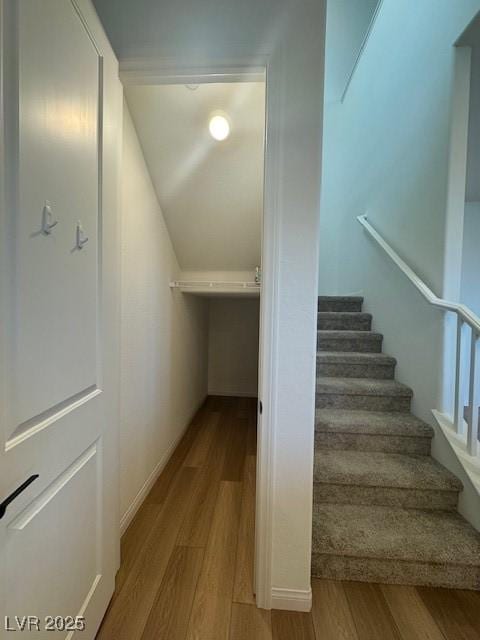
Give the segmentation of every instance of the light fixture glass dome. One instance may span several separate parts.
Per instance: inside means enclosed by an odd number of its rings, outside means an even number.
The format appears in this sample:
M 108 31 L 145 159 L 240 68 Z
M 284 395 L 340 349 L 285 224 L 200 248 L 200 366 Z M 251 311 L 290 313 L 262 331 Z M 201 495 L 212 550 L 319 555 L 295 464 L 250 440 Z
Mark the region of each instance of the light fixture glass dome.
M 222 141 L 226 139 L 229 135 L 230 131 L 230 125 L 226 117 L 221 115 L 215 115 L 210 119 L 209 124 L 209 131 L 211 135 L 214 139 L 218 141 Z

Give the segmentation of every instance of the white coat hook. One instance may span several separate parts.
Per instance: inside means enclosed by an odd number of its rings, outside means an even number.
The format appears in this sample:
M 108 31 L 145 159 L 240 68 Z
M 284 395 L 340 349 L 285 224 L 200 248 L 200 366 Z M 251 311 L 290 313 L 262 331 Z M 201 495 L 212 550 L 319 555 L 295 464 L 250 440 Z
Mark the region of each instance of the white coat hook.
M 77 222 L 76 233 L 76 248 L 78 249 L 82 249 L 84 245 L 88 242 L 88 238 L 85 234 L 82 225 L 80 221 Z
M 48 235 L 50 234 L 52 229 L 58 224 L 58 220 L 53 220 L 53 214 L 50 203 L 49 201 L 46 201 L 42 213 L 42 222 L 41 229 L 43 234 Z

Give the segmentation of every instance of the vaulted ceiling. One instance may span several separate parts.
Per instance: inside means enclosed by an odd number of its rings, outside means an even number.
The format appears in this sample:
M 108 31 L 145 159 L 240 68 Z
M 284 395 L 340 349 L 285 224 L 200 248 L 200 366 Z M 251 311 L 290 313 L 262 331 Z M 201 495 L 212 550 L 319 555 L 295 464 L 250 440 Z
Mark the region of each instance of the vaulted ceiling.
M 260 263 L 262 210 L 263 206 L 263 163 L 265 104 L 265 85 L 259 82 L 186 85 L 130 86 L 126 88 L 126 98 L 151 176 L 180 265 L 185 270 L 250 270 Z M 226 140 L 218 142 L 211 137 L 208 128 L 210 117 L 218 112 L 225 114 L 230 122 L 231 132 Z

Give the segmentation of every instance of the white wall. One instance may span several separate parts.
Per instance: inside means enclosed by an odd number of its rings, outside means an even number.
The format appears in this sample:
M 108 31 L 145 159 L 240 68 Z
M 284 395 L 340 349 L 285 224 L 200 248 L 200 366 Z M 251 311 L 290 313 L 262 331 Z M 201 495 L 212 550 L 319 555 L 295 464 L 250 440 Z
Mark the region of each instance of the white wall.
M 327 5 L 326 42 L 325 65 L 325 102 L 339 101 L 342 95 L 368 28 L 379 0 L 328 0 Z
M 206 300 L 172 292 L 168 283 L 179 275 L 179 267 L 126 104 L 124 104 L 124 130 L 121 193 L 122 276 L 121 307 L 121 412 L 120 435 L 120 501 L 123 526 L 144 496 L 142 491 L 168 457 L 187 424 L 207 393 L 207 365 L 208 309 Z
M 407 262 L 439 295 L 442 290 L 451 89 L 453 80 L 454 43 L 480 6 L 479 0 L 460 0 L 453 5 L 449 0 L 406 1 L 384 0 L 375 25 L 359 63 L 344 102 L 329 110 L 325 120 L 326 140 L 324 161 L 325 165 L 320 241 L 320 293 L 364 292 L 367 309 L 374 312 L 376 328 L 385 331 L 385 350 L 399 356 L 398 377 L 415 389 L 414 409 L 422 418 L 431 420 L 430 410 L 437 405 L 441 350 L 441 314 L 431 310 L 389 261 L 364 234 L 354 218 L 366 212 L 370 220 Z M 435 29 L 431 22 L 432 11 L 435 15 Z
M 466 204 L 465 208 L 462 262 L 461 302 L 471 308 L 476 314 L 480 316 L 480 202 L 471 202 Z
M 258 352 L 259 330 L 259 299 L 251 298 L 242 299 L 226 298 L 210 298 L 209 307 L 209 336 L 208 389 L 209 395 L 222 395 L 256 397 L 258 392 Z
M 384 350 L 398 358 L 397 378 L 414 389 L 413 412 L 436 427 L 430 411 L 441 404 L 440 376 L 442 369 L 442 314 L 430 307 L 355 221 L 357 216 L 366 213 L 370 221 L 402 257 L 438 295 L 442 295 L 450 123 L 455 54 L 454 43 L 480 8 L 480 0 L 432 0 L 414 1 L 384 0 L 343 104 L 331 105 L 325 116 L 324 172 L 320 237 L 319 291 L 326 294 L 364 292 L 366 310 L 374 313 L 374 328 L 385 333 Z M 450 451 L 439 433 L 433 448 L 434 455 L 447 465 L 451 463 Z
M 162 1 L 96 0 L 95 5 L 120 60 L 135 59 L 138 66 L 159 59 L 182 66 L 245 64 L 268 60 L 267 95 L 267 149 L 265 163 L 265 232 L 263 240 L 263 263 L 265 292 L 262 301 L 262 325 L 265 329 L 263 371 L 273 370 L 273 379 L 262 390 L 263 422 L 272 425 L 273 433 L 260 429 L 260 458 L 273 461 L 271 466 L 261 466 L 257 488 L 261 501 L 271 501 L 271 509 L 263 509 L 260 515 L 268 523 L 258 540 L 262 550 L 257 576 L 265 582 L 257 583 L 257 596 L 261 606 L 308 606 L 310 599 L 310 569 L 316 349 L 316 305 L 318 270 L 318 233 L 322 130 L 325 2 L 321 0 L 242 0 L 206 0 Z

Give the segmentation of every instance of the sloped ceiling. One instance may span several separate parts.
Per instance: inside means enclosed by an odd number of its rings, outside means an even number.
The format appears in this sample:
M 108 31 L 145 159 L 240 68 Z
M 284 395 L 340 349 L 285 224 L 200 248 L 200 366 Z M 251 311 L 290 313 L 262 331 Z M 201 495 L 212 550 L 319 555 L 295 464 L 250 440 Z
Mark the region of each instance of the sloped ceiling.
M 264 83 L 249 82 L 245 83 L 222 83 L 187 86 L 181 85 L 133 86 L 126 88 L 126 98 L 181 269 L 186 270 L 250 270 L 260 263 L 262 210 L 263 206 L 263 164 L 265 101 Z M 220 111 L 227 116 L 231 125 L 231 135 L 223 142 L 216 141 L 209 135 L 208 126 L 210 116 Z

